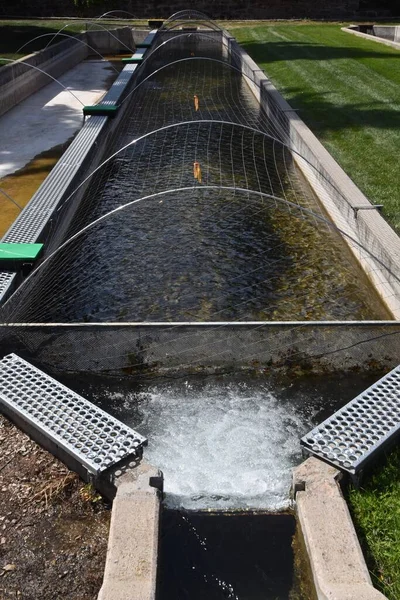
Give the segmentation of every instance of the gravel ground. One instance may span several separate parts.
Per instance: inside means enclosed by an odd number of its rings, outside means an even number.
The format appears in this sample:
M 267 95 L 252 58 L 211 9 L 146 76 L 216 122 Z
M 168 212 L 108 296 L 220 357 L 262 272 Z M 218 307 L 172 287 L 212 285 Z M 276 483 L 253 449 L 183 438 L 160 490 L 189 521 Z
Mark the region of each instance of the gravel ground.
M 0 416 L 0 600 L 15 598 L 27 600 L 95 600 L 102 584 L 111 508 L 91 487 L 83 482 L 50 454 L 39 446 L 7 420 Z

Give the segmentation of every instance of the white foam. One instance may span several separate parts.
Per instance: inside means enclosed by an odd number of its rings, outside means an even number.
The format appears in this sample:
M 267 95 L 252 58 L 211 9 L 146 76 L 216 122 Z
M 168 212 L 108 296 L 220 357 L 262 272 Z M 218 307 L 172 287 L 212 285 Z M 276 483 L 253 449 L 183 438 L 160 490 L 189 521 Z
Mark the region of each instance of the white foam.
M 258 509 L 279 510 L 288 507 L 292 467 L 301 460 L 299 439 L 310 427 L 310 416 L 305 416 L 286 398 L 281 398 L 266 388 L 231 383 L 226 385 L 195 388 L 188 384 L 177 387 L 160 386 L 151 388 L 145 393 L 125 398 L 125 409 L 132 402 L 139 403 L 139 421 L 135 418 L 134 427 L 149 437 L 149 444 L 144 457 L 163 471 L 165 480 L 166 504 L 170 507 L 182 507 L 188 509 Z

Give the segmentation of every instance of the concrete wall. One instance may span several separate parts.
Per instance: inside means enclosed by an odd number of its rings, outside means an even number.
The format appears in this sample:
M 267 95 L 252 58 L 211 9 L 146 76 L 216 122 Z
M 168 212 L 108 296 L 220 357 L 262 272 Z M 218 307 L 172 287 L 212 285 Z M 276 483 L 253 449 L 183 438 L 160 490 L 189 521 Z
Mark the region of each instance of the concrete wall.
M 135 44 L 131 27 L 125 27 L 117 29 L 107 30 L 95 30 L 97 26 L 93 25 L 94 30 L 88 29 L 85 35 L 85 41 L 96 50 L 102 54 L 125 53 L 134 52 Z M 144 30 L 144 36 L 148 33 Z M 90 49 L 88 49 L 89 56 L 91 52 Z
M 43 51 L 29 55 L 5 66 L 0 69 L 0 116 L 52 81 L 51 78 L 34 68 L 27 66 L 32 65 L 41 69 L 56 78 L 82 61 L 87 55 L 87 48 L 82 44 L 69 40 L 65 40 Z
M 53 371 L 100 373 L 136 375 L 161 375 L 167 372 L 191 373 L 212 372 L 229 369 L 238 370 L 293 368 L 312 373 L 378 369 L 388 370 L 397 365 L 400 354 L 400 323 L 395 322 L 355 323 L 294 322 L 290 323 L 266 322 L 262 323 L 220 324 L 126 324 L 28 325 L 0 326 L 0 343 L 2 354 L 14 352 Z
M 57 78 L 86 58 L 92 52 L 85 44 L 69 39 L 64 40 L 41 51 L 30 55 L 3 67 L 0 70 L 0 116 L 50 82 L 52 78 L 27 65 L 32 65 L 41 69 L 53 77 Z M 129 52 L 128 48 L 133 48 L 135 43 L 131 28 L 127 27 L 110 31 L 92 31 L 80 34 L 78 38 L 92 46 L 101 53 Z
M 128 469 L 126 473 L 115 479 L 116 495 L 113 503 L 106 562 L 103 584 L 97 600 L 154 600 L 156 596 L 157 570 L 161 506 L 161 490 L 154 487 L 154 479 L 162 486 L 162 474 L 158 469 L 143 461 L 133 469 Z
M 350 513 L 340 487 L 341 473 L 333 467 L 313 457 L 307 460 L 293 471 L 293 488 L 295 495 L 298 524 L 309 560 L 317 600 L 385 600 L 385 596 L 373 587 L 371 580 L 353 524 Z
M 296 113 L 284 99 L 259 67 L 228 33 L 223 41 L 231 53 L 232 64 L 239 68 L 247 77 L 246 81 L 266 112 L 276 122 L 280 139 L 295 151 L 294 158 L 330 216 L 333 222 L 343 233 L 343 237 L 395 319 L 400 319 L 400 239 L 377 210 L 354 210 L 358 206 L 373 208 L 370 202 L 336 162 Z M 363 251 L 364 246 L 368 252 Z
M 372 29 L 373 29 L 373 34 L 378 37 L 392 41 L 396 42 L 400 42 L 400 26 L 380 26 L 374 25 Z

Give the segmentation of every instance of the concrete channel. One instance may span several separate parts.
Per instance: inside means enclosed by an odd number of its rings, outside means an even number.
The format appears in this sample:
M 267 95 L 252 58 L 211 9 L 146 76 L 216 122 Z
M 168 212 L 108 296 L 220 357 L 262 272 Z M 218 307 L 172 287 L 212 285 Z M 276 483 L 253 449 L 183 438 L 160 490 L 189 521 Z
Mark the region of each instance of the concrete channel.
M 352 25 L 342 28 L 342 31 L 388 46 L 400 50 L 400 26 L 392 26 L 374 25 Z
M 234 38 L 225 32 L 217 33 L 233 64 L 250 78 L 250 87 L 266 112 L 281 123 L 283 135 L 296 153 L 298 164 L 335 224 L 346 234 L 344 238 L 393 316 L 393 321 L 368 323 L 318 323 L 307 322 L 281 323 L 197 324 L 181 323 L 188 349 L 200 349 L 196 357 L 204 369 L 210 344 L 225 349 L 222 358 L 224 365 L 228 360 L 237 368 L 244 368 L 240 349 L 252 342 L 262 347 L 258 356 L 263 364 L 284 361 L 288 357 L 272 355 L 270 343 L 279 328 L 288 349 L 306 348 L 312 360 L 337 342 L 336 332 L 340 330 L 341 339 L 328 360 L 328 367 L 334 369 L 352 359 L 358 367 L 379 351 L 379 342 L 371 339 L 371 329 L 389 338 L 384 368 L 397 365 L 399 353 L 400 305 L 400 240 L 361 192 L 340 168 Z M 311 567 L 317 600 L 377 600 L 384 597 L 373 588 L 346 504 L 338 486 L 339 472 L 313 457 L 295 470 L 293 486 L 297 515 Z M 113 482 L 115 494 L 104 581 L 98 600 L 154 600 L 156 596 L 157 562 L 162 480 L 162 475 L 157 468 L 143 462 L 139 466 L 116 473 Z M 77 324 L 7 323 L 0 327 L 9 344 L 23 344 L 25 335 L 38 348 L 47 347 L 49 357 L 54 361 L 50 340 L 65 338 L 65 355 L 71 361 L 71 332 L 80 329 L 80 343 L 95 350 L 118 339 L 121 347 L 113 365 L 116 371 L 127 366 L 118 359 L 129 354 L 129 348 L 140 346 L 140 361 L 144 356 L 151 368 L 160 368 L 161 359 L 172 356 L 164 348 L 175 341 L 168 333 L 171 323 L 94 324 Z M 42 236 L 53 212 L 72 187 L 76 177 L 99 165 L 99 155 L 110 128 L 110 117 L 101 115 L 90 117 L 70 147 L 17 221 L 5 236 L 2 242 L 20 242 L 25 220 L 44 206 L 43 218 L 28 241 L 32 243 Z M 83 52 L 67 43 L 56 50 L 51 48 L 44 64 L 53 60 L 54 72 L 59 74 L 60 65 L 71 65 L 82 60 Z M 103 106 L 116 106 L 134 75 L 135 63 L 127 65 L 117 81 L 102 101 Z M 8 103 L 20 101 L 42 85 L 43 79 L 23 74 L 25 81 L 13 93 L 7 92 Z M 388 269 L 383 273 L 349 239 L 367 247 Z M 102 370 L 101 357 L 94 352 L 86 354 L 87 371 Z M 3 277 L 2 295 L 5 299 L 20 280 L 14 273 L 12 278 Z M 65 215 L 64 231 L 80 203 L 78 198 Z M 233 344 L 226 349 L 226 328 L 232 331 Z M 353 356 L 345 352 L 346 344 L 358 348 Z M 157 33 L 153 32 L 143 41 L 150 46 Z M 91 41 L 103 49 L 103 38 L 96 41 L 93 31 Z M 182 351 L 181 346 L 174 359 L 179 362 Z M 58 366 L 61 371 L 65 366 L 61 355 Z M 123 31 L 124 39 L 130 39 L 131 33 Z M 47 360 L 45 351 L 40 357 L 45 365 Z M 177 361 L 172 367 L 182 367 Z M 140 56 L 146 56 L 144 47 Z

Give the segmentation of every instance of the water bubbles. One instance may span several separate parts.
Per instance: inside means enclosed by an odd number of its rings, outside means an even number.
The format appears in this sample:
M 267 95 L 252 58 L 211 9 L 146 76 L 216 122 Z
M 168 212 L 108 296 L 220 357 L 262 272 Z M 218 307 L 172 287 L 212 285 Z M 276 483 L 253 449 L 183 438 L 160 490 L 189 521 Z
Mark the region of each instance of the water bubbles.
M 208 508 L 222 510 L 237 508 L 279 510 L 288 506 L 292 467 L 301 460 L 299 439 L 311 425 L 308 418 L 286 398 L 270 391 L 267 386 L 257 386 L 238 383 L 198 385 L 186 381 L 174 387 L 161 385 L 150 388 L 140 397 L 139 408 L 140 424 L 137 420 L 134 425 L 145 433 L 150 440 L 144 456 L 163 471 L 165 479 L 166 505 L 171 508 L 202 509 Z

